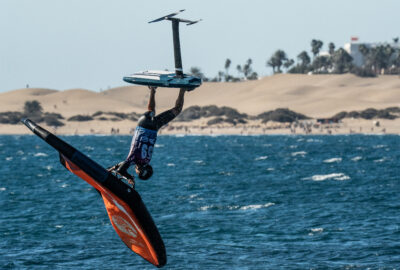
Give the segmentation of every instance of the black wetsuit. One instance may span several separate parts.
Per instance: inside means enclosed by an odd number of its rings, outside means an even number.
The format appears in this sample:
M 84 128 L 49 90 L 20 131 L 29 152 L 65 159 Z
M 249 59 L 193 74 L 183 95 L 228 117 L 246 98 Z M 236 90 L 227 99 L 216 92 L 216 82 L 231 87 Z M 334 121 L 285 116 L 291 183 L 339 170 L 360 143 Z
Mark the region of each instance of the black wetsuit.
M 135 131 L 132 141 L 130 151 L 128 155 L 127 160 L 130 165 L 135 164 L 140 166 L 148 164 L 150 162 L 157 137 L 157 132 L 160 128 L 168 123 L 176 117 L 176 116 L 172 108 L 154 117 L 154 112 L 148 111 L 141 116 L 138 121 L 138 125 Z

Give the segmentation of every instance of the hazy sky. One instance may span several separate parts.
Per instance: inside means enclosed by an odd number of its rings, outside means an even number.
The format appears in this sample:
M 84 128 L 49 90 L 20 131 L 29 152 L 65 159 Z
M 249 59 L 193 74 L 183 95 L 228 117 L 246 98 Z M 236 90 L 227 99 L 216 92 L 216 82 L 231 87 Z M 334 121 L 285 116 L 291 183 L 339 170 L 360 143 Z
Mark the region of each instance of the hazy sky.
M 127 84 L 121 80 L 123 76 L 140 70 L 174 68 L 171 23 L 166 21 L 148 25 L 148 21 L 180 9 L 187 9 L 179 16 L 188 19 L 204 19 L 199 23 L 191 26 L 181 25 L 181 35 L 183 66 L 187 72 L 193 65 L 199 67 L 209 77 L 214 77 L 219 70 L 223 70 L 226 57 L 232 61 L 231 73 L 236 75 L 236 64 L 242 64 L 249 58 L 253 58 L 254 68 L 261 76 L 271 74 L 271 69 L 265 66 L 266 61 L 276 49 L 283 49 L 292 58 L 296 59 L 299 52 L 305 49 L 309 51 L 311 39 L 321 39 L 324 43 L 323 50 L 327 50 L 327 43 L 334 42 L 338 48 L 350 40 L 350 36 L 358 36 L 362 42 L 391 41 L 393 37 L 400 36 L 400 0 L 337 0 L 325 1 L 321 0 L 289 1 L 250 0 L 246 1 L 230 0 L 203 0 L 199 1 L 177 0 L 140 1 L 132 0 L 0 0 L 0 92 L 21 88 L 28 84 L 32 87 L 42 87 L 62 90 L 73 88 L 84 88 L 97 91 Z

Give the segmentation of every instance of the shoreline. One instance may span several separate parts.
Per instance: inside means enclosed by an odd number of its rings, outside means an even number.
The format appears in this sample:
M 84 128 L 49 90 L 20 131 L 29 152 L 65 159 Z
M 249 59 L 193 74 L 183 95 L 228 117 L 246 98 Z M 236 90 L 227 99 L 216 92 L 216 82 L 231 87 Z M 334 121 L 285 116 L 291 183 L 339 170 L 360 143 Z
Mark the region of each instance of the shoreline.
M 201 121 L 183 122 L 173 122 L 159 130 L 159 135 L 207 135 L 211 136 L 226 135 L 331 135 L 344 135 L 355 134 L 382 135 L 387 134 L 396 135 L 400 135 L 400 118 L 395 120 L 377 119 L 370 120 L 352 119 L 345 119 L 339 123 L 335 124 L 319 124 L 314 121 L 304 121 L 296 124 L 272 122 L 264 123 L 260 121 L 251 121 L 247 124 L 233 125 L 226 124 L 209 126 L 205 124 L 206 120 Z M 102 121 L 78 122 L 70 122 L 64 126 L 57 128 L 38 123 L 44 128 L 57 135 L 132 135 L 136 127 L 136 122 L 126 120 L 116 122 Z M 0 135 L 16 135 L 33 134 L 22 123 L 17 125 L 5 124 L 0 124 Z

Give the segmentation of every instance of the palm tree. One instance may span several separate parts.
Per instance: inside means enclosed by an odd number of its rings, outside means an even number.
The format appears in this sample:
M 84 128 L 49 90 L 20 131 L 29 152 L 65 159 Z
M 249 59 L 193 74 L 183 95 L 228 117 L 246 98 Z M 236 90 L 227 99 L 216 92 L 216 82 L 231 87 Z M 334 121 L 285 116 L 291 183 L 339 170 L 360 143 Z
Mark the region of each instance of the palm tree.
M 282 50 L 277 50 L 274 55 L 275 59 L 276 57 L 277 68 L 278 73 L 281 73 L 281 67 L 283 64 L 283 62 L 287 60 L 287 56 L 285 52 Z
M 258 74 L 255 72 L 253 70 L 251 66 L 252 64 L 252 60 L 250 57 L 243 66 L 239 65 L 236 66 L 238 72 L 243 74 L 244 78 L 245 79 L 249 80 L 253 80 L 258 78 Z M 241 79 L 236 78 L 232 78 L 232 80 L 237 81 Z
M 271 66 L 273 68 L 273 72 L 276 73 L 281 73 L 281 67 L 287 59 L 287 57 L 286 53 L 282 50 L 277 50 L 271 57 L 267 62 L 267 66 Z M 277 68 L 276 72 L 275 69 L 275 68 Z
M 218 73 L 218 82 L 221 82 L 222 80 L 223 75 L 224 77 L 224 72 L 220 71 Z
M 328 46 L 329 48 L 329 54 L 332 56 L 334 54 L 335 50 L 335 46 L 333 42 L 330 42 Z
M 250 80 L 257 80 L 258 78 L 258 76 L 257 72 L 252 72 L 252 73 L 248 75 L 247 79 Z
M 230 77 L 228 71 L 231 64 L 231 60 L 228 58 L 227 60 L 226 58 L 225 65 L 225 81 L 229 81 L 228 80 Z
M 294 60 L 292 59 L 287 59 L 284 63 L 283 65 L 286 69 L 287 70 L 294 64 Z
M 243 66 L 243 70 L 242 71 L 246 79 L 248 78 L 248 75 L 252 72 L 251 63 L 252 65 L 252 60 L 250 57 Z
M 331 57 L 327 56 L 319 56 L 315 58 L 312 65 L 313 66 L 313 70 L 317 72 L 318 73 L 327 73 L 328 69 L 331 65 Z
M 190 72 L 193 75 L 200 78 L 205 81 L 207 81 L 208 80 L 203 73 L 202 73 L 200 68 L 198 67 L 191 67 Z
M 302 73 L 306 73 L 308 71 L 311 60 L 307 52 L 306 51 L 302 51 L 297 57 L 301 63 L 300 62 L 299 68 L 299 72 Z
M 364 63 L 363 68 L 367 70 L 372 70 L 372 65 L 371 61 L 370 57 L 371 58 L 369 54 L 370 54 L 370 49 L 364 44 L 360 44 L 360 47 L 359 45 L 358 49 L 363 56 L 364 58 Z
M 392 64 L 394 65 L 396 71 L 395 72 L 396 74 L 400 74 L 400 53 L 398 50 L 397 55 L 398 56 L 394 59 L 393 60 Z
M 273 57 L 272 57 L 267 61 L 266 66 L 268 66 L 272 67 L 273 71 L 273 73 L 277 73 L 275 71 L 276 65 L 277 67 L 276 59 Z
M 347 72 L 349 72 L 352 67 L 352 61 L 353 59 L 342 47 L 335 52 L 333 56 L 332 61 L 334 65 L 335 72 L 341 74 Z
M 367 56 L 369 52 L 369 48 L 364 44 L 361 44 L 358 49 L 359 49 L 359 50 L 364 57 L 365 57 Z
M 249 80 L 254 80 L 258 78 L 258 74 L 255 72 L 253 70 L 251 66 L 252 64 L 252 60 L 250 57 L 245 64 L 243 68 L 243 72 L 246 79 Z
M 384 72 L 389 68 L 391 59 L 393 55 L 396 51 L 394 48 L 389 45 L 378 45 L 380 46 L 373 47 L 367 50 L 367 52 L 363 47 L 361 51 L 366 58 L 366 67 L 370 69 L 376 74 L 379 74 L 380 72 Z
M 384 70 L 384 71 L 389 69 L 390 68 L 390 64 L 393 55 L 396 51 L 393 47 L 388 44 L 387 45 L 383 47 L 383 56 L 382 54 L 383 59 L 382 63 L 382 67 Z
M 242 69 L 241 65 L 238 64 L 236 67 L 237 70 L 239 74 L 242 73 Z
M 323 45 L 323 42 L 321 40 L 317 40 L 313 39 L 311 42 L 312 52 L 314 56 L 314 59 L 319 53 L 319 52 Z

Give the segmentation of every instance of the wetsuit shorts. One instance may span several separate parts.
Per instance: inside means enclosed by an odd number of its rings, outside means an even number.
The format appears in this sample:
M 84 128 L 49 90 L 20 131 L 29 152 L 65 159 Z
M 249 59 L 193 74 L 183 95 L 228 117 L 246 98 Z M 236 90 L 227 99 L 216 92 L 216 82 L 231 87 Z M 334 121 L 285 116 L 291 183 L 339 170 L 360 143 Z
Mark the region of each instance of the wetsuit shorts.
M 140 118 L 132 140 L 130 151 L 128 155 L 127 160 L 130 164 L 134 163 L 141 166 L 149 163 L 151 159 L 154 147 L 157 137 L 157 132 L 160 128 L 168 123 L 176 117 L 172 109 L 171 109 L 159 114 L 161 115 L 154 116 L 154 112 L 150 111 L 143 114 Z

